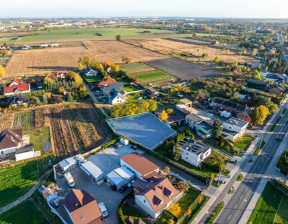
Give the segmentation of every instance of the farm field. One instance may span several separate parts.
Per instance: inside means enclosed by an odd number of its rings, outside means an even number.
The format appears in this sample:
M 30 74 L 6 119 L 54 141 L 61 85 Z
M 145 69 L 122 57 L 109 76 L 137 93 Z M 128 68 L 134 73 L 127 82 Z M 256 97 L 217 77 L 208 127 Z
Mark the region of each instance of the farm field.
M 10 203 L 14 201 L 18 198 L 25 194 L 37 181 L 38 177 L 40 177 L 48 168 L 48 161 L 52 157 L 44 157 L 44 158 L 8 167 L 0 169 L 0 198 L 1 196 L 0 204 L 0 208 L 1 208 Z
M 165 56 L 154 52 L 121 42 L 114 41 L 83 41 L 83 44 L 88 48 L 81 50 L 73 50 L 73 48 L 68 48 L 64 50 L 61 48 L 50 49 L 22 50 L 15 51 L 6 68 L 6 74 L 5 78 L 13 78 L 24 74 L 29 76 L 30 75 L 42 74 L 49 72 L 54 72 L 60 70 L 73 70 L 78 67 L 78 61 L 80 57 L 86 56 L 97 57 L 99 61 L 105 62 L 109 60 L 115 63 L 122 63 L 122 57 L 125 56 L 131 59 L 131 62 L 136 62 L 164 58 Z
M 148 86 L 149 83 L 152 83 L 153 85 L 164 84 L 171 81 L 176 79 L 176 77 L 160 71 L 143 63 L 139 63 L 135 64 L 125 65 L 121 67 L 128 75 L 129 77 L 133 78 L 137 78 L 139 83 L 140 84 L 144 86 Z
M 8 128 L 13 128 L 13 124 L 14 114 L 12 113 L 7 114 L 1 113 L 0 116 L 0 133 Z
M 258 201 L 256 206 L 251 216 L 249 222 L 256 223 L 266 224 L 275 223 L 287 223 L 288 221 L 288 217 L 287 213 L 288 207 L 288 196 L 285 195 L 279 190 L 270 183 L 268 182 L 259 200 Z
M 0 215 L 0 223 L 3 224 L 19 224 L 17 223 L 26 224 L 47 224 L 49 223 L 44 217 L 39 210 L 32 201 L 33 200 L 27 200 L 22 203 L 6 212 Z
M 14 119 L 13 128 L 14 129 L 29 129 L 34 127 L 34 111 L 30 110 L 31 111 L 21 112 L 16 114 Z
M 55 41 L 72 40 L 95 39 L 103 39 L 112 38 L 114 39 L 116 35 L 120 34 L 122 38 L 148 37 L 179 36 L 187 36 L 187 34 L 177 34 L 171 31 L 154 29 L 150 29 L 151 33 L 143 33 L 143 31 L 149 29 L 125 28 L 87 28 L 85 29 L 65 29 L 61 30 L 41 31 L 36 31 L 37 35 L 29 35 L 29 33 L 25 33 L 21 39 L 15 42 L 8 39 L 7 43 L 28 42 L 32 42 Z M 16 35 L 11 33 L 11 36 L 16 36 L 21 35 L 21 33 Z M 10 36 L 6 36 L 7 39 Z M 101 34 L 102 36 L 98 35 Z M 1 44 L 1 39 L 0 42 Z
M 236 61 L 240 63 L 253 63 L 258 61 L 251 57 L 243 55 L 239 55 L 232 52 L 227 53 L 225 50 L 218 49 L 209 47 L 209 46 L 206 47 L 199 45 L 187 43 L 183 43 L 176 41 L 157 38 L 153 39 L 135 39 L 127 40 L 125 41 L 154 51 L 156 51 L 168 55 L 178 55 L 190 61 L 196 62 L 200 62 L 213 61 L 216 56 L 221 60 L 228 62 L 232 62 Z M 204 53 L 208 55 L 205 59 L 201 58 Z
M 219 75 L 221 73 L 217 70 L 211 69 L 200 65 L 177 58 L 163 58 L 165 59 L 160 59 L 156 60 L 146 61 L 145 64 L 160 70 L 184 80 L 190 80 L 193 78 L 205 78 Z

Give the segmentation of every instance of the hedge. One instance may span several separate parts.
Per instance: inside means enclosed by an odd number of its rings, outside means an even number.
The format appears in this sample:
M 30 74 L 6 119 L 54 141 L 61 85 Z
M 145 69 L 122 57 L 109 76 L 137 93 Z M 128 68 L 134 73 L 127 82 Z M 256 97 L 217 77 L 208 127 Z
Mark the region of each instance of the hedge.
M 101 148 L 102 150 L 107 148 L 112 145 L 120 141 L 121 137 L 117 137 L 119 138 L 114 139 L 107 143 L 105 143 L 104 146 L 103 144 Z
M 218 204 L 218 205 L 211 215 L 208 219 L 206 223 L 207 224 L 213 224 L 213 223 L 217 217 L 219 213 L 220 213 L 224 206 L 224 203 L 222 202 Z
M 288 166 L 284 164 L 284 160 L 288 157 L 288 152 L 286 151 L 284 151 L 281 156 L 276 166 L 278 167 L 276 168 L 279 168 L 281 173 L 285 174 L 283 175 L 288 175 Z
M 117 212 L 118 216 L 118 220 L 120 224 L 126 224 L 126 222 L 124 218 L 122 207 L 122 202 L 121 202 L 118 208 Z

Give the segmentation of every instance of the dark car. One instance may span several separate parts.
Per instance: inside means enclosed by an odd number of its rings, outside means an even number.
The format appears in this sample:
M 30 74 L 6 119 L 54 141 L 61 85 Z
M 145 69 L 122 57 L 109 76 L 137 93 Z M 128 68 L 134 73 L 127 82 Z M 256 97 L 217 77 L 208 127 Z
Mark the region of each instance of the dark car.
M 139 149 L 138 148 L 138 146 L 136 145 L 132 145 L 131 148 L 135 150 Z

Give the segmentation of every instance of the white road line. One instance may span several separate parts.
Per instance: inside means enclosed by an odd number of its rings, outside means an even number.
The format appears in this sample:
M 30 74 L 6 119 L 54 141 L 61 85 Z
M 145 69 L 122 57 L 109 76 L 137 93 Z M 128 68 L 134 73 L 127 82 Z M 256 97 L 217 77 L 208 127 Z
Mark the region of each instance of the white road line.
M 238 204 L 237 204 L 233 207 L 236 208 L 237 208 Z
M 230 219 L 231 215 L 229 215 L 228 217 L 228 221 Z
M 245 189 L 245 192 L 248 188 L 247 186 Z
M 241 195 L 240 200 L 242 199 L 243 195 Z

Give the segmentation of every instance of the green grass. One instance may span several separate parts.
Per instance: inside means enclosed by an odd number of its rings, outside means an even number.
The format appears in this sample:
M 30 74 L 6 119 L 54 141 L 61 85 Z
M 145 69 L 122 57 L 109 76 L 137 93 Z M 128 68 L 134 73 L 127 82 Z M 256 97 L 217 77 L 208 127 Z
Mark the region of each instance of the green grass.
M 224 204 L 222 201 L 221 204 L 220 202 L 214 211 L 208 219 L 206 223 L 207 224 L 212 224 L 214 222 L 218 215 L 220 213 L 224 206 Z
M 181 217 L 193 203 L 197 198 L 200 194 L 201 192 L 191 188 L 189 188 L 189 190 L 187 192 L 177 203 L 181 209 L 181 213 L 180 213 L 179 217 Z
M 278 221 L 274 223 L 287 223 L 288 221 L 287 213 L 288 209 L 288 197 L 286 196 L 269 182 L 268 182 L 252 214 L 248 223 L 252 222 L 253 223 L 270 224 L 277 219 Z M 276 214 L 278 207 L 279 207 L 278 213 L 276 216 Z M 281 200 L 282 199 L 282 202 L 280 206 L 279 205 Z M 283 202 L 284 199 L 284 204 Z
M 121 38 L 142 37 L 151 37 L 155 36 L 159 37 L 168 36 L 189 36 L 186 34 L 177 34 L 174 32 L 165 30 L 151 29 L 149 30 L 153 33 L 164 33 L 163 34 L 152 35 L 154 34 L 145 34 L 141 32 L 149 29 L 125 28 L 86 28 L 84 29 L 66 29 L 60 30 L 42 31 L 30 32 L 33 33 L 37 33 L 40 35 L 25 36 L 16 42 L 23 42 L 46 41 L 63 40 L 86 39 L 96 39 L 111 38 L 115 38 L 116 35 L 120 34 Z M 101 33 L 103 35 L 98 37 L 97 33 Z M 6 37 L 9 38 L 9 36 Z
M 282 111 L 282 115 L 283 113 L 284 115 L 287 110 L 285 107 Z
M 143 221 L 144 217 L 144 215 L 139 211 L 137 210 L 127 203 L 125 204 L 123 204 L 122 207 L 123 214 L 124 218 L 125 219 L 130 216 L 135 220 L 139 219 L 140 217 Z
M 144 79 L 150 79 L 159 78 L 165 76 L 169 76 L 167 73 L 163 72 L 155 72 L 151 73 L 145 74 L 136 75 L 136 76 L 139 80 Z
M 146 70 L 153 69 L 153 68 L 143 63 L 138 63 L 134 64 L 130 64 L 121 66 L 121 70 L 122 70 L 128 73 L 138 72 L 140 70 Z
M 33 145 L 35 151 L 41 151 L 42 155 L 44 153 L 43 148 L 43 143 L 46 142 L 50 142 L 50 134 L 49 127 L 45 127 L 41 128 L 31 130 L 22 132 L 26 135 L 30 134 L 30 144 Z
M 265 141 L 263 140 L 261 143 L 260 147 L 258 147 L 256 151 L 255 150 L 254 155 L 259 155 L 259 154 L 264 146 L 265 145 Z
M 231 171 L 226 169 L 223 169 L 225 170 L 221 173 L 225 176 L 228 176 L 229 175 Z
M 29 191 L 32 186 L 36 184 L 37 180 L 48 168 L 48 160 L 52 158 L 47 156 L 44 158 L 38 160 L 40 161 L 35 160 L 9 167 L 0 169 L 0 208 L 14 201 Z M 37 163 L 38 163 L 39 173 L 38 175 Z
M 30 199 L 28 199 L 22 203 L 6 212 L 0 215 L 0 223 L 3 224 L 19 224 L 17 223 L 26 224 L 44 224 L 49 223 Z
M 278 116 L 277 120 L 276 121 L 273 125 L 269 131 L 269 132 L 273 132 L 277 126 L 282 117 L 283 116 Z
M 240 173 L 238 177 L 237 177 L 236 181 L 241 181 L 243 179 L 243 175 L 241 174 Z
M 240 149 L 246 151 L 254 139 L 254 138 L 248 135 L 244 135 L 240 140 L 235 143 L 235 146 Z
M 89 83 L 98 82 L 102 80 L 102 78 L 98 77 L 100 76 L 94 77 L 90 77 L 88 78 L 84 75 L 82 75 L 82 77 L 85 81 Z
M 15 115 L 14 124 L 14 129 L 29 129 L 34 127 L 34 112 L 32 111 L 27 111 L 25 112 L 18 113 Z

